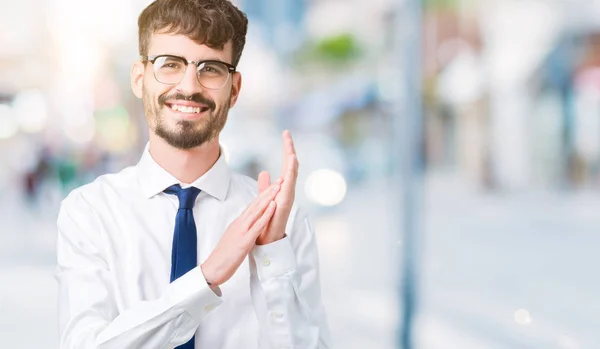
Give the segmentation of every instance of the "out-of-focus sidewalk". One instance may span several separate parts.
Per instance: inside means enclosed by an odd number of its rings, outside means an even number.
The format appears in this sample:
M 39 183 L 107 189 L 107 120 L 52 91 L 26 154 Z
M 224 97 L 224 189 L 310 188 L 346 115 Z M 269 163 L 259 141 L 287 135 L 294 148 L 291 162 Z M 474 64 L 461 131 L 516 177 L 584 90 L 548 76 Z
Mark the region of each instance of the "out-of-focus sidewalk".
M 600 193 L 591 191 L 570 193 L 538 190 L 526 193 L 513 194 L 505 193 L 483 194 L 470 189 L 461 182 L 450 177 L 432 177 L 428 181 L 425 211 L 426 226 L 423 240 L 422 299 L 422 316 L 420 336 L 424 348 L 554 348 L 567 349 L 600 348 L 600 336 L 596 335 L 600 322 L 600 278 L 595 277 L 594 267 L 600 264 L 600 216 L 598 212 Z M 460 345 L 449 345 L 444 332 L 454 332 L 453 337 L 466 340 Z M 468 341 L 477 341 L 478 345 L 468 345 Z M 434 331 L 445 323 L 443 331 Z
M 594 266 L 600 265 L 600 213 L 600 193 L 591 191 L 569 192 L 534 190 L 523 193 L 488 193 L 470 188 L 468 184 L 455 177 L 446 175 L 429 175 L 425 184 L 419 264 L 419 313 L 416 330 L 416 348 L 421 349 L 507 349 L 546 348 L 569 349 L 600 348 L 600 337 L 596 335 L 600 320 L 600 278 L 594 277 Z M 324 291 L 338 348 L 394 348 L 398 317 L 397 284 L 402 243 L 398 227 L 401 210 L 396 199 L 399 195 L 387 180 L 353 189 L 337 214 L 320 218 L 318 228 L 324 267 Z
M 55 224 L 57 213 L 57 205 L 55 201 L 41 201 L 38 206 L 30 207 L 19 192 L 4 188 L 1 192 L 0 211 L 0 348 L 58 348 L 56 311 L 57 289 L 53 275 L 55 263 L 55 246 L 56 236 Z

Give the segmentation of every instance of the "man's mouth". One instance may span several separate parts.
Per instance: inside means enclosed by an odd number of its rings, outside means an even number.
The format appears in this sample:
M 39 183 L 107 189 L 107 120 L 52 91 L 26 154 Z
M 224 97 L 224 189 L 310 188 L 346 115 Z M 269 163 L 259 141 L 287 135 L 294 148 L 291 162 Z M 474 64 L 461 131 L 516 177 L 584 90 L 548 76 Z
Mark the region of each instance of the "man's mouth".
M 187 106 L 173 103 L 173 104 L 166 103 L 166 104 L 170 109 L 183 113 L 188 113 L 190 114 L 195 113 L 197 114 L 202 113 L 211 109 L 207 106 Z

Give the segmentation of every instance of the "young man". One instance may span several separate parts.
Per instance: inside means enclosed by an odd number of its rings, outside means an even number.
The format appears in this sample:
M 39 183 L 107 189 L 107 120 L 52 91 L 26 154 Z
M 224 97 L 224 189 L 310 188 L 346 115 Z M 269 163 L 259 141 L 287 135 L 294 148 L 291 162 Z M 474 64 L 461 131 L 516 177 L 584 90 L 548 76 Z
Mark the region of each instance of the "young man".
M 219 135 L 225 124 L 229 108 L 234 106 L 241 90 L 241 75 L 235 68 L 243 50 L 247 28 L 247 17 L 227 0 L 158 0 L 147 6 L 138 19 L 141 60 L 135 63 L 131 71 L 131 84 L 134 94 L 142 99 L 149 128 L 149 142 L 138 164 L 115 174 L 101 176 L 92 183 L 75 190 L 63 201 L 58 219 L 58 262 L 60 347 L 67 349 L 100 348 L 156 348 L 237 349 L 268 348 L 329 348 L 329 332 L 320 292 L 317 250 L 314 232 L 305 214 L 293 206 L 298 164 L 291 136 L 286 130 L 283 135 L 284 161 L 281 177 L 271 184 L 269 173 L 261 172 L 258 182 L 229 170 L 219 146 Z

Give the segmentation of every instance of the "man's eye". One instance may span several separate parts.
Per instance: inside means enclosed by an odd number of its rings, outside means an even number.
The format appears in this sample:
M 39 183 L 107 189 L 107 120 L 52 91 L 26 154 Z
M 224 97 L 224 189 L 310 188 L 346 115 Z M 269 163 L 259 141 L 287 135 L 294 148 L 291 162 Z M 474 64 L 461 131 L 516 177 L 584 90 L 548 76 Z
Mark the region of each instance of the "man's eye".
M 206 66 L 201 69 L 202 72 L 216 73 L 219 71 L 214 68 L 215 67 Z

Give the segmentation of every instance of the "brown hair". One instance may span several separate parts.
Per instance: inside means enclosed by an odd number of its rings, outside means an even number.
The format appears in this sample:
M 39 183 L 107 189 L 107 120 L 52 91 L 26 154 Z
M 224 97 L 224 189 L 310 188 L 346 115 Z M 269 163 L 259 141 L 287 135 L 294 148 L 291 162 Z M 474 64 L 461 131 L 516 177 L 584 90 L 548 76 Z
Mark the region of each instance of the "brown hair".
M 248 22 L 246 15 L 228 0 L 156 0 L 143 10 L 138 19 L 139 37 L 139 53 L 143 56 L 147 55 L 152 34 L 156 33 L 181 34 L 185 35 L 199 44 L 204 44 L 214 49 L 222 50 L 227 42 L 232 41 L 232 65 L 238 65 L 245 44 Z

